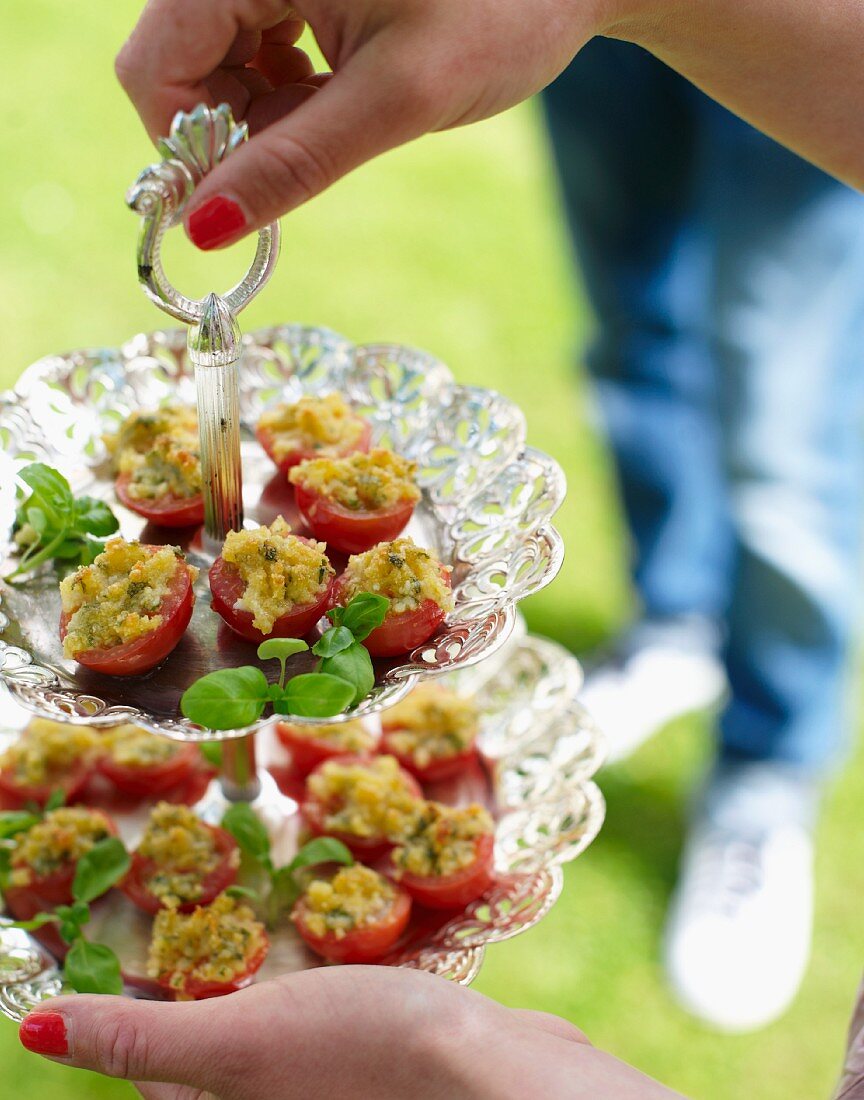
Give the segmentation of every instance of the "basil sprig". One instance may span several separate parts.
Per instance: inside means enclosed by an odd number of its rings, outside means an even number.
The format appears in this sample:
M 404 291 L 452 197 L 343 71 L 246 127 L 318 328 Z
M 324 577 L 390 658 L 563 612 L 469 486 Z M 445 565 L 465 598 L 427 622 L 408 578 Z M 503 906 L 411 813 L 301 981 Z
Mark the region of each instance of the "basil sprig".
M 341 841 L 330 837 L 317 837 L 305 844 L 288 864 L 277 868 L 273 863 L 270 839 L 265 827 L 248 802 L 238 802 L 228 809 L 222 819 L 222 827 L 234 837 L 243 853 L 254 861 L 266 872 L 269 882 L 269 890 L 267 898 L 268 922 L 272 925 L 280 913 L 291 906 L 304 888 L 298 872 L 323 863 L 338 863 L 349 866 L 354 862 L 351 852 Z M 238 896 L 255 897 L 255 893 L 244 887 L 231 887 L 228 892 Z
M 102 501 L 89 496 L 75 497 L 67 479 L 57 470 L 43 463 L 32 463 L 21 469 L 19 477 L 32 491 L 17 508 L 14 540 L 20 551 L 18 566 L 5 579 L 11 579 L 29 572 L 51 559 L 70 568 L 90 564 L 104 548 L 104 539 L 116 532 L 119 524 L 109 506 Z
M 4 922 L 6 926 L 34 930 L 50 923 L 57 923 L 60 937 L 71 946 L 64 963 L 64 980 L 79 993 L 120 994 L 123 984 L 119 961 L 115 953 L 105 945 L 94 943 L 85 938 L 83 929 L 90 919 L 90 903 L 103 895 L 125 875 L 130 865 L 130 857 L 117 837 L 107 837 L 97 843 L 79 859 L 71 890 L 74 902 L 57 906 L 52 912 L 37 913 L 30 921 Z
M 358 703 L 374 686 L 374 671 L 369 654 L 361 642 L 386 616 L 390 600 L 371 593 L 359 593 L 344 607 L 335 607 L 327 614 L 333 624 L 311 649 L 319 660 L 313 672 L 297 675 L 286 682 L 286 663 L 288 658 L 309 648 L 305 642 L 297 639 L 267 639 L 257 649 L 259 660 L 279 660 L 281 673 L 277 683 L 269 683 L 262 670 L 255 666 L 218 670 L 201 677 L 186 690 L 181 699 L 181 712 L 198 725 L 215 730 L 231 730 L 252 724 L 262 716 L 269 704 L 276 714 L 316 718 L 331 717 Z

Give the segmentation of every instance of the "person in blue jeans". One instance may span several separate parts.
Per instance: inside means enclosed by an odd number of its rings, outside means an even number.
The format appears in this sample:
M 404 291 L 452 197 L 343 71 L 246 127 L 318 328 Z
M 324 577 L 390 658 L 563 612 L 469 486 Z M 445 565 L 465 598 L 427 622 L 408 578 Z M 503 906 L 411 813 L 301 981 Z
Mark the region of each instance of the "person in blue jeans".
M 676 715 L 723 700 L 717 762 L 697 801 L 666 936 L 666 962 L 674 989 L 687 1007 L 718 1028 L 747 1031 L 776 1017 L 794 997 L 808 958 L 812 905 L 812 827 L 819 783 L 841 755 L 848 730 L 846 675 L 858 607 L 864 429 L 864 201 L 861 196 L 754 129 L 635 44 L 598 38 L 589 43 L 545 94 L 545 107 L 574 247 L 598 327 L 586 358 L 614 458 L 634 547 L 633 574 L 643 617 L 588 680 L 585 701 L 609 736 L 613 757 L 622 757 Z

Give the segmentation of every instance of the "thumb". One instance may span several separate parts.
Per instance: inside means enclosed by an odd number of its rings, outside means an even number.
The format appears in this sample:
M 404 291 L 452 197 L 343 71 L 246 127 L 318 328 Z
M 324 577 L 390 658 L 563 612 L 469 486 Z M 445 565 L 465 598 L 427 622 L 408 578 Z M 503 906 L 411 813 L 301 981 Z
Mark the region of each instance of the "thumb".
M 363 47 L 321 88 L 302 104 L 243 144 L 203 181 L 195 193 L 185 220 L 188 237 L 201 249 L 221 248 L 264 226 L 323 191 L 343 175 L 377 155 L 437 127 L 441 108 L 423 71 L 406 73 L 402 63 L 395 66 L 389 62 L 401 52 L 387 47 L 385 32 Z
M 220 1092 L 249 1072 L 248 1050 L 240 1057 L 237 1044 L 227 1041 L 227 1031 L 236 1031 L 224 1010 L 221 1014 L 213 1002 L 165 1003 L 101 995 L 79 995 L 54 999 L 31 1012 L 21 1024 L 19 1036 L 24 1047 L 66 1065 L 92 1070 L 108 1076 L 130 1080 L 167 1082 Z

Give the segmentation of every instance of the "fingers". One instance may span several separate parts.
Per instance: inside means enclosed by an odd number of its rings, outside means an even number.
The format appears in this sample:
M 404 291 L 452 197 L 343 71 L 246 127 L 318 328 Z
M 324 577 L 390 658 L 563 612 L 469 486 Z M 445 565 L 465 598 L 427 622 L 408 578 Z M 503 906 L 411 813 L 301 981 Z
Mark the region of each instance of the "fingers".
M 147 1083 L 136 1083 L 136 1087 L 143 1100 L 217 1100 L 212 1093 L 207 1093 L 197 1088 L 179 1085 Z
M 27 1048 L 63 1063 L 127 1080 L 167 1082 L 205 1088 L 221 1087 L 243 1073 L 242 1059 L 237 1060 L 236 1045 L 227 1041 L 226 1030 L 237 1032 L 236 1021 L 205 1003 L 176 1004 L 139 1001 L 119 997 L 80 995 L 58 999 L 29 1015 L 21 1026 L 20 1039 Z M 188 1093 L 150 1091 L 154 1099 L 187 1100 Z
M 209 101 L 204 80 L 229 57 L 232 64 L 241 64 L 259 48 L 258 34 L 278 25 L 288 16 L 295 30 L 298 21 L 289 4 L 276 0 L 231 0 L 225 3 L 215 3 L 211 0 L 149 0 L 132 34 L 118 56 L 116 64 L 117 76 L 133 102 L 152 138 L 167 134 L 171 119 L 177 110 L 190 110 L 201 101 Z
M 582 1031 L 568 1021 L 556 1015 L 540 1011 L 523 1009 L 513 1009 L 513 1014 L 528 1024 L 541 1030 L 561 1038 L 591 1046 L 590 1041 Z
M 402 76 L 392 59 L 399 54 L 372 43 L 360 51 L 301 106 L 256 136 L 211 173 L 196 190 L 186 218 L 187 232 L 195 244 L 204 249 L 221 247 L 270 222 L 312 198 L 354 168 L 377 155 L 437 127 L 438 121 L 436 102 L 411 75 Z

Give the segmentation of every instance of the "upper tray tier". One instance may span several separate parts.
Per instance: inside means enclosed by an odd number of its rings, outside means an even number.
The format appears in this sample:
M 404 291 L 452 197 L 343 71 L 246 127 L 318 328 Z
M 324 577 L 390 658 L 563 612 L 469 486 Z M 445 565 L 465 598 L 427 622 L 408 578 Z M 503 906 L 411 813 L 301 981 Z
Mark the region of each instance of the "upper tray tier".
M 495 652 L 512 632 L 517 602 L 549 584 L 563 561 L 562 541 L 550 521 L 565 495 L 564 475 L 555 461 L 526 444 L 522 411 L 502 395 L 482 388 L 456 385 L 447 367 L 424 352 L 392 345 L 355 346 L 330 330 L 286 324 L 244 336 L 241 370 L 244 500 L 247 519 L 268 524 L 280 512 L 297 525 L 292 494 L 256 443 L 251 429 L 265 407 L 278 400 L 295 400 L 302 395 L 339 391 L 373 423 L 374 439 L 417 461 L 423 497 L 407 532 L 453 567 L 455 607 L 439 633 L 408 656 L 380 665 L 376 688 L 346 719 L 394 704 L 420 678 L 476 663 Z M 117 503 L 102 436 L 132 411 L 171 399 L 194 403 L 194 384 L 183 330 L 138 335 L 119 348 L 78 351 L 41 360 L 26 370 L 14 391 L 0 396 L 0 559 L 8 556 L 16 499 L 16 472 L 29 461 L 44 461 L 62 470 L 76 492 L 102 497 L 116 510 L 124 537 L 164 542 L 177 539 L 153 529 Z M 178 703 L 185 686 L 211 669 L 255 662 L 254 648 L 236 638 L 210 610 L 205 570 L 210 561 L 195 538 L 185 546 L 191 562 L 202 566 L 195 614 L 188 634 L 162 666 L 145 676 L 117 679 L 93 674 L 63 657 L 57 633 L 60 606 L 55 573 L 50 569 L 24 584 L 0 584 L 0 676 L 19 703 L 39 713 L 103 725 L 133 720 L 151 730 L 187 740 L 211 737 L 179 718 Z M 291 672 L 309 670 L 307 657 L 293 658 Z M 254 727 L 219 734 L 219 738 L 240 736 Z

